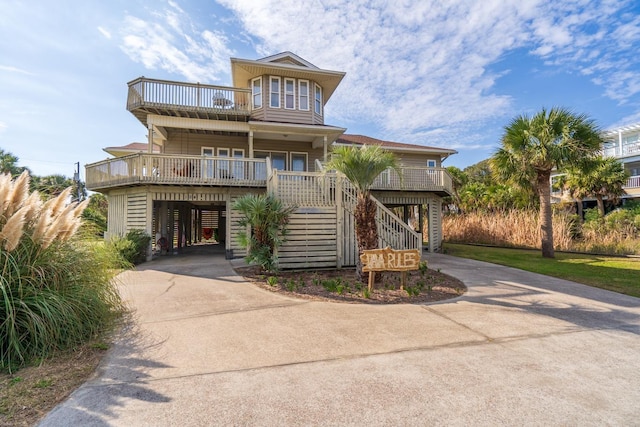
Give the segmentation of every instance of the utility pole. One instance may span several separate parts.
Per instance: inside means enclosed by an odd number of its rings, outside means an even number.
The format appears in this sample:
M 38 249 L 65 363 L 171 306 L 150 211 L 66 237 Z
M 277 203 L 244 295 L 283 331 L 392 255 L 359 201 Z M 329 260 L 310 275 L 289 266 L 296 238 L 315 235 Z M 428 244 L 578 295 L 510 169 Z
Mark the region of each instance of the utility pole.
M 76 162 L 75 164 L 76 168 L 74 174 L 73 181 L 76 183 L 77 197 L 78 202 L 82 201 L 82 196 L 83 194 L 80 179 L 80 162 Z

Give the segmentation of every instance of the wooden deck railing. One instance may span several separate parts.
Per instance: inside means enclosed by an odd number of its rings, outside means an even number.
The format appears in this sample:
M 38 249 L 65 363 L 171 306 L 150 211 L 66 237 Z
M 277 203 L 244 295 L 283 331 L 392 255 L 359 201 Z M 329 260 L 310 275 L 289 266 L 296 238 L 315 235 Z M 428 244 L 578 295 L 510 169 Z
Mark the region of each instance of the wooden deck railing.
M 142 183 L 154 184 L 239 186 L 266 187 L 267 168 L 266 159 L 258 159 L 194 156 L 181 156 L 157 154 L 147 154 L 139 153 L 86 165 L 87 188 L 91 190 Z
M 372 186 L 373 190 L 396 190 L 419 191 L 444 191 L 453 195 L 453 189 L 451 177 L 445 168 L 431 168 L 401 167 L 401 176 L 393 170 L 386 170 L 377 177 Z
M 288 204 L 300 207 L 318 207 L 335 206 L 336 202 L 335 197 L 335 174 L 321 174 L 313 172 L 306 172 L 284 171 L 274 169 L 271 176 L 268 187 L 270 191 L 274 191 L 278 198 Z
M 250 104 L 251 94 L 250 89 L 244 89 L 195 83 L 186 83 L 152 79 L 141 77 L 130 82 L 128 95 L 127 106 L 129 111 L 145 107 L 178 109 L 190 111 L 209 111 L 222 112 L 226 114 L 249 114 L 251 110 Z
M 375 197 L 371 196 L 377 205 L 376 216 L 376 221 L 378 228 L 379 247 L 382 248 L 388 246 L 394 249 L 415 249 L 422 250 L 422 235 L 412 229 L 400 218 L 387 208 L 379 201 Z M 340 180 L 343 184 L 340 192 L 342 195 L 342 204 L 351 214 L 355 214 L 355 207 L 357 202 L 357 198 L 355 189 L 347 179 Z

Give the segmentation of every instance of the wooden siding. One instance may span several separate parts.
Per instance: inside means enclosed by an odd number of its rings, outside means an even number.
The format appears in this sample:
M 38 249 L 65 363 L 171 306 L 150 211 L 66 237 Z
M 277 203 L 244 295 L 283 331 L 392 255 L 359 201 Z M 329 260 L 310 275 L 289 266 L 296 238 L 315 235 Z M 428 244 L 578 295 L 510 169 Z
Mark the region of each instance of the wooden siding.
M 442 202 L 441 198 L 435 196 L 431 198 L 428 204 L 428 222 L 429 220 L 428 235 L 429 240 L 428 243 L 429 252 L 437 252 L 441 250 L 442 240 L 442 214 L 441 210 Z
M 111 195 L 108 196 L 108 210 L 107 231 L 106 238 L 109 238 L 126 234 L 127 202 L 128 199 L 126 194 L 117 194 Z
M 262 75 L 262 107 L 251 112 L 251 118 L 254 120 L 262 120 L 271 122 L 305 124 L 324 124 L 323 117 L 316 115 L 313 111 L 313 88 L 314 80 L 302 79 L 309 81 L 309 110 L 299 110 L 299 102 L 298 83 L 300 79 L 293 79 L 295 88 L 294 93 L 294 109 L 285 109 L 285 90 L 284 81 L 286 77 L 275 75 Z M 274 108 L 270 107 L 270 76 L 276 77 L 280 77 L 280 108 Z
M 286 241 L 278 251 L 278 264 L 281 269 L 296 269 L 330 267 L 335 267 L 337 263 L 336 220 L 336 212 L 335 208 L 301 208 L 292 214 L 288 228 L 290 232 Z
M 127 214 L 126 218 L 127 226 L 127 231 L 137 229 L 146 230 L 147 226 L 147 193 L 140 193 L 136 194 L 127 194 Z

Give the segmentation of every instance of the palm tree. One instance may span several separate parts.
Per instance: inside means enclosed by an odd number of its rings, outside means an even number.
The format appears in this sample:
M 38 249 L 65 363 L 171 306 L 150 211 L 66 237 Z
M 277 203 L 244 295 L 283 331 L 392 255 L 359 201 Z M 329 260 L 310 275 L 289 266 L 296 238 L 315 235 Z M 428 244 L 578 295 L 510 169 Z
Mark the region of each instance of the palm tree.
M 21 174 L 27 168 L 18 166 L 17 164 L 19 160 L 16 156 L 0 148 L 0 174 L 8 173 L 13 176 L 17 176 Z
M 457 207 L 459 213 L 462 213 L 462 205 L 460 196 L 459 191 L 468 183 L 469 179 L 466 173 L 460 169 L 454 166 L 449 166 L 446 168 L 449 173 L 452 179 L 453 195 L 453 199 L 454 203 Z
M 370 198 L 370 191 L 374 181 L 382 172 L 388 169 L 392 169 L 402 175 L 396 158 L 394 154 L 377 145 L 365 146 L 360 147 L 350 146 L 338 146 L 333 148 L 331 159 L 326 165 L 326 169 L 335 170 L 343 174 L 355 188 L 357 193 L 357 201 L 355 209 L 355 230 L 359 254 L 366 250 L 378 248 L 378 231 L 376 223 L 376 203 Z M 365 275 L 362 271 L 362 266 L 358 256 L 356 273 L 361 280 L 366 280 Z
M 502 147 L 493 155 L 492 164 L 499 177 L 524 188 L 533 188 L 538 196 L 540 204 L 540 220 L 542 257 L 554 258 L 554 249 L 552 223 L 550 178 L 552 169 L 563 170 L 577 164 L 586 158 L 594 157 L 600 148 L 602 141 L 599 135 L 599 130 L 593 121 L 585 115 L 575 114 L 565 108 L 553 108 L 549 110 L 543 109 L 533 116 L 521 115 L 514 118 L 505 129 L 502 139 Z
M 588 161 L 582 162 L 580 166 L 569 170 L 569 176 L 567 183 L 571 193 L 579 202 L 585 197 L 591 196 L 596 198 L 599 212 L 602 218 L 605 214 L 604 198 L 611 200 L 615 200 L 625 193 L 623 187 L 629 177 L 629 173 L 625 170 L 623 165 L 614 158 L 609 157 L 605 158 L 601 157 L 597 157 Z

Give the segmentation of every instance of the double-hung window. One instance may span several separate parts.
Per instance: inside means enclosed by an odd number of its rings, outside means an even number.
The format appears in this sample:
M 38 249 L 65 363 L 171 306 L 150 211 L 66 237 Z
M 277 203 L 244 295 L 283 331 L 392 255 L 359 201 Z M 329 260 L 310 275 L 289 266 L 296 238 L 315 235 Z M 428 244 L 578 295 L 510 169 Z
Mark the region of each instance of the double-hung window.
M 280 103 L 281 83 L 280 77 L 270 76 L 270 107 L 275 108 L 280 108 Z
M 315 113 L 319 115 L 322 115 L 322 89 L 319 85 L 315 84 Z
M 295 79 L 284 78 L 284 108 L 287 109 L 295 109 Z
M 299 80 L 298 85 L 298 106 L 299 110 L 309 111 L 309 80 Z
M 253 109 L 262 108 L 262 79 L 263 78 L 259 77 L 252 80 L 252 89 Z

